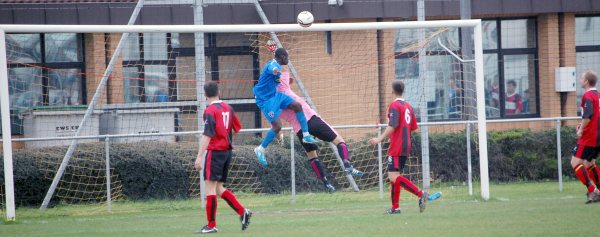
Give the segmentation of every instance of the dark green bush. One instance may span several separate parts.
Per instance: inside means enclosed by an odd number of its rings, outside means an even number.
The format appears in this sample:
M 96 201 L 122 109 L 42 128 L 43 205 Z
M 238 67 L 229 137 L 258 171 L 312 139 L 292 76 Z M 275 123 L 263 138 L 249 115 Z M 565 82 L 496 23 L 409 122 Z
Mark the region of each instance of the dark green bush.
M 501 182 L 521 180 L 557 179 L 556 136 L 556 129 L 544 131 L 516 130 L 488 133 L 488 164 L 490 180 Z M 464 131 L 455 133 L 440 133 L 430 134 L 430 160 L 431 170 L 435 178 L 444 181 L 465 181 L 467 176 L 466 137 Z M 561 142 L 563 175 L 572 176 L 572 171 L 570 167 L 571 150 L 574 146 L 577 139 L 575 131 L 572 127 L 562 127 L 561 132 Z M 479 154 L 476 146 L 477 140 L 477 134 L 473 133 L 471 137 L 471 146 L 473 177 L 478 180 L 479 174 Z M 413 147 L 411 156 L 420 156 L 420 134 L 416 133 L 413 136 Z
M 197 152 L 197 143 L 182 143 L 144 142 L 140 143 L 123 144 L 113 143 L 110 148 L 113 183 L 120 188 L 120 197 L 131 200 L 184 198 L 194 194 L 199 182 L 199 174 L 192 169 Z M 519 180 L 540 180 L 557 178 L 556 155 L 556 133 L 553 129 L 546 131 L 512 130 L 501 132 L 490 132 L 488 136 L 489 172 L 491 181 L 503 182 Z M 258 163 L 253 151 L 254 146 L 259 143 L 261 139 L 248 139 L 234 150 L 234 158 L 229 181 L 226 185 L 239 192 L 279 193 L 289 191 L 291 179 L 289 139 L 283 147 L 272 144 L 268 151 L 269 169 L 265 169 Z M 60 202 L 68 203 L 97 202 L 103 199 L 105 172 L 104 143 L 94 143 L 92 144 L 81 144 L 75 153 L 52 201 L 53 204 Z M 14 173 L 16 202 L 20 206 L 39 205 L 43 199 L 67 148 L 62 147 L 39 149 L 14 150 Z M 465 181 L 467 176 L 466 141 L 464 131 L 454 133 L 435 133 L 430 135 L 430 163 L 434 179 L 442 181 Z M 295 151 L 296 181 L 296 190 L 301 192 L 322 190 L 321 183 L 315 176 L 300 145 L 296 142 Z M 376 175 L 377 165 L 376 154 L 370 146 L 356 146 L 351 152 L 356 167 L 361 167 L 370 174 Z M 574 128 L 564 127 L 561 132 L 563 175 L 573 176 L 569 163 L 571 150 L 577 140 Z M 472 134 L 472 161 L 474 178 L 479 179 L 479 165 L 476 134 Z M 420 134 L 414 133 L 412 156 L 420 157 Z M 4 182 L 2 162 L 0 162 L 0 185 Z M 328 162 L 333 162 L 333 157 L 322 157 Z M 332 180 L 345 182 L 342 176 Z M 363 188 L 373 183 L 363 184 L 356 180 Z
M 192 185 L 199 183 L 199 175 L 192 169 L 197 152 L 196 143 L 178 143 L 144 142 L 127 144 L 111 144 L 110 152 L 113 183 L 120 187 L 122 197 L 129 200 L 152 199 L 173 199 L 189 197 L 197 187 Z M 237 146 L 233 154 L 236 160 L 231 169 L 231 173 L 226 186 L 240 187 L 239 191 L 273 193 L 291 190 L 290 150 L 277 146 L 269 147 L 269 169 L 265 169 L 258 163 L 253 151 L 254 145 Z M 60 202 L 67 203 L 96 202 L 104 200 L 105 184 L 105 166 L 104 143 L 81 144 L 72 158 L 53 199 L 52 204 Z M 41 203 L 67 149 L 66 147 L 55 147 L 51 148 L 15 150 L 13 155 L 14 165 L 15 194 L 18 206 L 35 206 Z M 296 187 L 299 192 L 320 190 L 320 184 L 307 164 L 305 154 L 296 153 Z M 253 179 L 248 180 L 235 177 L 234 172 L 250 174 Z M 0 163 L 0 185 L 4 182 L 3 168 Z M 244 182 L 253 182 L 254 188 L 245 189 Z

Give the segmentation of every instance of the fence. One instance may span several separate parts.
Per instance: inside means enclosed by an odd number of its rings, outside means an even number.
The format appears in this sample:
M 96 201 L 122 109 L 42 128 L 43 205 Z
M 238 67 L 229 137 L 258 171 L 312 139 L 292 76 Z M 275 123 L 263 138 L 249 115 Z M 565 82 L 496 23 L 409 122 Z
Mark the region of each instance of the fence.
M 68 137 L 19 138 L 12 139 L 13 142 L 50 141 L 51 140 L 68 140 L 103 139 L 106 158 L 107 209 L 111 212 L 112 204 L 111 206 L 112 196 L 111 198 L 110 152 L 111 140 L 118 138 L 133 137 L 145 137 L 191 135 L 200 135 L 200 131 L 192 131 L 190 132 L 175 132 L 151 134 L 127 134 L 107 135 Z M 516 119 L 488 120 L 487 123 L 504 123 L 527 122 L 555 122 L 556 136 L 556 148 L 559 191 L 563 192 L 562 167 L 561 159 L 562 155 L 561 144 L 561 125 L 563 121 L 576 120 L 581 119 L 577 117 L 553 117 L 551 118 L 536 118 Z M 436 122 L 418 123 L 421 127 L 425 126 L 430 127 L 444 126 L 448 125 L 455 126 L 464 126 L 465 136 L 467 147 L 465 152 L 467 161 L 467 175 L 468 191 L 469 195 L 473 195 L 473 184 L 471 142 L 472 129 L 476 121 L 446 121 L 442 122 Z M 290 128 L 281 129 L 289 134 L 290 146 L 290 155 L 291 161 L 290 165 L 291 177 L 291 203 L 296 203 L 296 177 L 295 156 L 296 156 L 294 144 L 295 134 Z M 377 180 L 379 192 L 379 197 L 383 199 L 384 195 L 384 165 L 383 156 L 384 148 L 380 143 L 376 148 L 377 150 Z M 373 134 L 376 129 L 379 136 L 382 130 L 387 125 L 381 124 L 379 125 L 354 125 L 332 126 L 337 129 L 373 129 Z M 268 131 L 268 129 L 244 129 L 240 133 L 254 134 Z

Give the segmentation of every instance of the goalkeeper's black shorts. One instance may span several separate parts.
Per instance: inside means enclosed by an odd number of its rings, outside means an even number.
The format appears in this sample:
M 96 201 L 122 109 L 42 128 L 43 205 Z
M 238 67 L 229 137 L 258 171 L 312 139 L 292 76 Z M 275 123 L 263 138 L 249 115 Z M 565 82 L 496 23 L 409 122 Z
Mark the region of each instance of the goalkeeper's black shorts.
M 314 115 L 316 116 L 311 117 L 309 121 L 307 122 L 309 133 L 319 139 L 326 142 L 333 142 L 338 135 L 334 129 L 328 124 L 318 116 Z M 301 142 L 302 145 L 306 152 L 309 152 L 318 150 L 318 146 L 315 144 Z M 297 131 L 297 137 L 302 141 L 303 136 L 302 131 Z

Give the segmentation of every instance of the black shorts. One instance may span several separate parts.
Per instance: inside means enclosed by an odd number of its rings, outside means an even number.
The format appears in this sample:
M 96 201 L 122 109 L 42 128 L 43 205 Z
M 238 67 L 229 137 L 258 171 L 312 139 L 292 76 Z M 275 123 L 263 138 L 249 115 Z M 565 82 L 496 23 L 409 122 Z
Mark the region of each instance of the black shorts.
M 328 142 L 332 142 L 338 136 L 336 132 L 325 122 L 318 116 L 314 116 L 307 122 L 308 126 L 309 133 L 319 139 Z M 301 142 L 301 143 L 304 148 L 306 152 L 309 152 L 318 150 L 318 146 L 316 144 L 312 144 Z M 297 137 L 302 141 L 303 136 L 302 131 L 297 131 Z
M 407 160 L 407 156 L 388 156 L 388 172 L 401 172 L 405 166 Z
M 204 167 L 204 180 L 217 181 L 222 182 L 226 182 L 231 161 L 232 157 L 232 151 L 230 150 L 224 151 L 208 150 L 205 158 Z
M 597 158 L 600 153 L 600 147 L 586 146 L 581 146 L 578 144 L 573 148 L 572 153 L 572 155 L 578 158 L 590 161 Z

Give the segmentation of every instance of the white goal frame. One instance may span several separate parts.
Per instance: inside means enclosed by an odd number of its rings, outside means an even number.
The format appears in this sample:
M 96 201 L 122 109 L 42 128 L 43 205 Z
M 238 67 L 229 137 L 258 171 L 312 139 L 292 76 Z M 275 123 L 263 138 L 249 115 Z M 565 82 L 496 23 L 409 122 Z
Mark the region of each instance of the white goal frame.
M 6 219 L 15 220 L 15 208 L 13 170 L 12 160 L 10 110 L 8 83 L 8 78 L 5 33 L 140 33 L 167 33 L 171 32 L 186 33 L 201 33 L 265 32 L 329 31 L 372 30 L 437 28 L 446 27 L 468 27 L 473 28 L 474 36 L 474 57 L 476 86 L 477 118 L 478 132 L 481 196 L 484 200 L 488 200 L 490 196 L 489 185 L 486 120 L 485 109 L 484 75 L 482 39 L 482 28 L 480 19 L 465 20 L 417 21 L 394 22 L 342 23 L 318 23 L 305 28 L 295 24 L 274 24 L 266 25 L 262 24 L 244 25 L 0 25 L 0 61 L 4 61 L 0 65 L 0 101 L 2 124 L 2 138 L 3 146 L 6 201 Z

